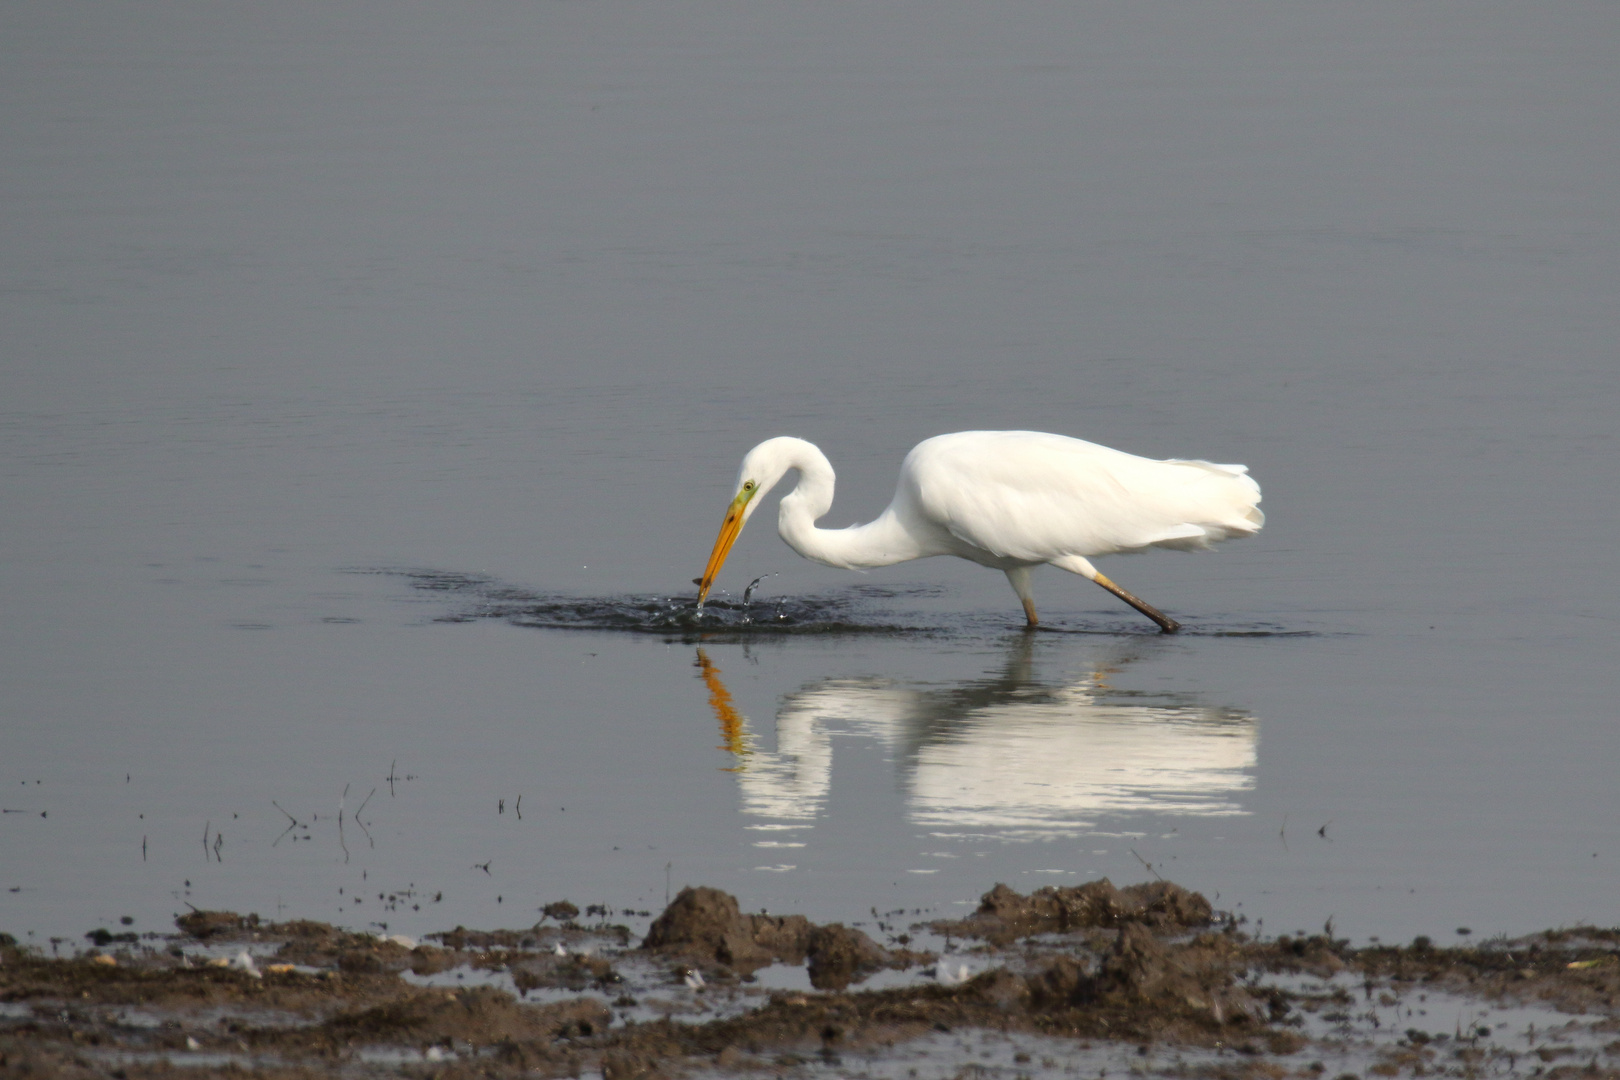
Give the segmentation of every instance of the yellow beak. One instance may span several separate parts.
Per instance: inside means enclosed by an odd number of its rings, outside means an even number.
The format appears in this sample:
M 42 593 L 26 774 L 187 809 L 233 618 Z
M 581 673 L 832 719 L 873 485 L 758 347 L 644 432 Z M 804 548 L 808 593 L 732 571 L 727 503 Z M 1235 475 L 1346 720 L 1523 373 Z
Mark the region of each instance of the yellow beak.
M 744 524 L 744 510 L 758 489 L 751 488 L 740 492 L 731 503 L 702 577 L 698 580 L 699 588 L 698 605 L 702 605 L 719 571 Z

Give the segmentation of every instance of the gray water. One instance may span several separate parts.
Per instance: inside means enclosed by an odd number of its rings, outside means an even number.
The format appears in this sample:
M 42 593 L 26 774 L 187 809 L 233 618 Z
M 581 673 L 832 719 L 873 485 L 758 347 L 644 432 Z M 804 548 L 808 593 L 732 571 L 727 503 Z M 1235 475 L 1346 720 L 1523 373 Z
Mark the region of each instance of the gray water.
M 212 4 L 161 0 L 140 5 L 8 4 L 0 25 L 0 929 L 38 941 L 117 922 L 159 930 L 187 904 L 406 931 L 531 923 L 552 899 L 652 911 L 686 882 L 730 889 L 745 906 L 853 921 L 876 909 L 957 913 L 998 880 L 1019 888 L 1163 874 L 1274 930 L 1392 937 L 1619 921 L 1615 423 L 1620 332 L 1620 9 L 1606 2 L 786 3 L 769 0 Z M 850 575 L 799 560 L 760 514 L 722 574 L 723 601 L 770 574 L 711 634 L 681 622 L 746 449 L 776 433 L 815 440 L 840 470 L 832 526 L 880 511 L 907 447 L 939 431 L 1005 427 L 1058 431 L 1146 455 L 1246 462 L 1265 489 L 1266 531 L 1214 554 L 1103 560 L 1104 571 L 1189 626 L 1169 639 L 1087 582 L 1050 570 L 1036 577 L 1046 632 L 1028 636 L 1002 575 L 946 559 Z

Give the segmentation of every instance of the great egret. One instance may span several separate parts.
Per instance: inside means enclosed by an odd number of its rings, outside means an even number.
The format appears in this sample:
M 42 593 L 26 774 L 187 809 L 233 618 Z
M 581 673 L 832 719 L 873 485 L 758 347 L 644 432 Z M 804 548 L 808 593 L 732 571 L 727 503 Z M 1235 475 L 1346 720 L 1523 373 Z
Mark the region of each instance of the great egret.
M 812 443 L 793 437 L 774 437 L 753 448 L 743 459 L 738 485 L 699 585 L 700 608 L 738 535 L 764 494 L 795 468 L 800 481 L 780 502 L 778 533 L 799 555 L 838 568 L 866 568 L 939 555 L 952 555 L 1004 571 L 1032 627 L 1038 623 L 1029 569 L 1047 563 L 1094 581 L 1157 623 L 1164 633 L 1175 632 L 1180 624 L 1097 572 L 1087 557 L 1158 547 L 1197 551 L 1229 537 L 1254 535 L 1263 525 L 1259 488 L 1243 465 L 1220 465 L 1198 460 L 1151 460 L 1066 436 L 1028 431 L 968 431 L 935 436 L 916 445 L 905 458 L 893 502 L 874 522 L 842 529 L 820 529 L 814 523 L 831 509 L 836 476 L 826 456 Z

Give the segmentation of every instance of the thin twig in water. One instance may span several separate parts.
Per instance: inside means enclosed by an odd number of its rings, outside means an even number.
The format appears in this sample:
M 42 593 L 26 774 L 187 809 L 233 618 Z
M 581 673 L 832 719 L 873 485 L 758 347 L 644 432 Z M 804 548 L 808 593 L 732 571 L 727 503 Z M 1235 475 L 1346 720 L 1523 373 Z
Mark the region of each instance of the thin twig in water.
M 1152 873 L 1155 878 L 1161 881 L 1164 880 L 1147 860 L 1143 859 L 1134 849 L 1130 849 L 1130 853 L 1146 868 Z
M 343 826 L 345 813 L 344 803 L 349 787 L 346 783 L 340 798 L 339 812 L 338 819 L 340 847 L 343 851 L 345 864 L 350 862 L 350 854 L 346 845 Z
M 360 817 L 360 811 L 364 809 L 371 796 L 375 794 L 376 788 L 373 788 L 356 812 L 355 817 L 356 823 L 362 830 L 368 840 L 368 844 L 371 848 L 375 848 L 375 842 L 368 829 Z
M 521 820 L 521 801 L 522 795 L 520 794 L 516 800 L 515 809 L 518 820 Z
M 273 805 L 285 815 L 289 818 L 289 826 L 272 842 L 272 847 L 276 846 L 285 836 L 296 828 L 301 827 L 302 823 L 298 822 L 296 818 L 279 805 L 275 800 L 271 800 Z
M 207 861 L 209 851 L 208 842 L 211 826 L 211 819 L 205 823 L 205 830 L 202 840 L 205 853 L 205 861 Z

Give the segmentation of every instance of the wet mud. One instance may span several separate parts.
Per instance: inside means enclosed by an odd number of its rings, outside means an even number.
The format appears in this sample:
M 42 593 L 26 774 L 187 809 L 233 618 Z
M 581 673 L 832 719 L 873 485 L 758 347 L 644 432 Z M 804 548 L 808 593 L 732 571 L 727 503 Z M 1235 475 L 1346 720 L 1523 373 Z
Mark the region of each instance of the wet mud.
M 261 1077 L 863 1076 L 946 1077 L 1109 1075 L 1248 1077 L 1620 1075 L 1620 931 L 1583 928 L 1446 948 L 1420 938 L 1409 945 L 1356 948 L 1330 934 L 1259 939 L 1196 893 L 1163 881 L 1115 889 L 1107 880 L 1024 895 L 997 884 L 969 918 L 905 927 L 879 919 L 880 943 L 863 929 L 741 911 L 734 897 L 713 888 L 684 889 L 641 936 L 606 920 L 581 925 L 575 905 L 558 902 L 530 929 L 479 931 L 457 928 L 420 941 L 355 933 L 312 921 L 274 923 L 226 912 L 188 912 L 168 936 L 90 932 L 82 953 L 49 957 L 0 935 L 0 1076 L 126 1077 L 223 1075 Z

